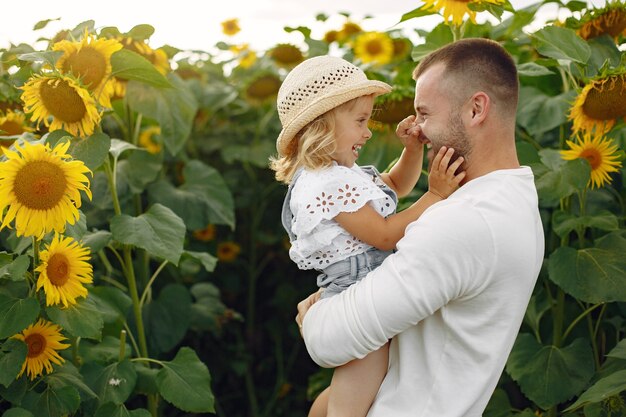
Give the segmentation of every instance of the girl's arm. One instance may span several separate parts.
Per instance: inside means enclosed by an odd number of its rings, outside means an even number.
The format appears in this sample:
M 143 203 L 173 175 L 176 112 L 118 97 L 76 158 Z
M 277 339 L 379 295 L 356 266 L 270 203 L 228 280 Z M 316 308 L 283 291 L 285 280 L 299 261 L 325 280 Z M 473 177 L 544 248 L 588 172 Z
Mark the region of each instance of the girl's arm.
M 381 178 L 388 186 L 394 190 L 399 197 L 404 197 L 414 188 L 419 178 L 423 164 L 424 144 L 419 139 L 419 128 L 415 122 L 415 115 L 411 115 L 400 122 L 397 127 L 396 134 L 405 147 L 399 159 L 389 172 L 381 174 Z
M 390 250 L 395 248 L 397 243 L 403 236 L 407 225 L 415 220 L 430 206 L 448 196 L 442 195 L 439 191 L 435 192 L 428 190 L 420 199 L 404 210 L 386 218 L 382 216 L 373 208 L 368 203 L 355 212 L 340 212 L 334 219 L 349 233 L 368 244 L 382 250 Z M 454 184 L 456 189 L 466 173 L 455 175 L 455 172 L 464 159 L 459 157 L 454 163 L 449 164 L 454 150 L 442 147 L 434 159 L 429 177 L 433 176 L 433 183 L 437 184 L 440 189 L 448 189 L 441 184 Z

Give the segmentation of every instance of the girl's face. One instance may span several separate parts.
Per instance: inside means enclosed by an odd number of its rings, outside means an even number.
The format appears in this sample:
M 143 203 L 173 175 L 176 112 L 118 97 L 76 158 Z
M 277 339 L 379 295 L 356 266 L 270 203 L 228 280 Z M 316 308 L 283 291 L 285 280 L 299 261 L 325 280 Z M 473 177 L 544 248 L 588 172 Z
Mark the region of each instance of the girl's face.
M 369 95 L 360 97 L 351 102 L 341 106 L 336 110 L 335 125 L 335 129 L 336 151 L 330 156 L 340 165 L 348 167 L 352 167 L 359 155 L 360 149 L 372 135 L 368 127 L 368 122 L 372 113 L 374 101 L 374 95 Z

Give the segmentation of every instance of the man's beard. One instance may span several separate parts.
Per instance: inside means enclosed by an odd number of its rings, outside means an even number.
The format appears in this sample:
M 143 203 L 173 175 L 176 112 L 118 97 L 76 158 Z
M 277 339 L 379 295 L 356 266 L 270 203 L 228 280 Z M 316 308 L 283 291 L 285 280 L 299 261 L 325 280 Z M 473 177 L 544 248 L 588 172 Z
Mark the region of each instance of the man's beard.
M 452 163 L 461 156 L 463 156 L 464 161 L 457 171 L 457 173 L 465 169 L 464 167 L 471 153 L 472 146 L 464 126 L 459 112 L 455 112 L 450 116 L 448 128 L 445 132 L 438 132 L 428 137 L 432 145 L 432 147 L 428 153 L 428 170 L 430 171 L 432 161 L 443 145 L 454 149 L 454 153 L 450 161 Z

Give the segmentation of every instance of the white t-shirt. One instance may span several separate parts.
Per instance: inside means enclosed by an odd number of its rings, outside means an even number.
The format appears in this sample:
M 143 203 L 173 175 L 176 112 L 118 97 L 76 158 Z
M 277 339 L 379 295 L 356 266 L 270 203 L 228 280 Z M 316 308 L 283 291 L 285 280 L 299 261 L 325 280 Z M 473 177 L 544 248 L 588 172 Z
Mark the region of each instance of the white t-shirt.
M 355 212 L 368 203 L 384 217 L 395 212 L 396 204 L 381 188 L 385 186 L 376 170 L 372 176 L 355 164 L 349 168 L 335 163 L 330 167 L 318 170 L 303 170 L 293 186 L 291 197 L 289 204 L 294 217 L 291 223 L 291 230 L 297 237 L 291 242 L 290 257 L 301 269 L 323 269 L 336 262 L 366 251 L 372 246 L 354 237 L 332 219 L 342 212 Z
M 314 304 L 304 319 L 304 339 L 311 357 L 321 366 L 334 367 L 364 356 L 393 338 L 390 347 L 389 368 L 368 417 L 477 417 L 481 415 L 498 381 L 516 337 L 543 260 L 544 239 L 532 171 L 527 166 L 517 169 L 499 170 L 470 181 L 445 200 L 430 207 L 419 219 L 408 226 L 394 253 L 365 278 L 342 293 Z

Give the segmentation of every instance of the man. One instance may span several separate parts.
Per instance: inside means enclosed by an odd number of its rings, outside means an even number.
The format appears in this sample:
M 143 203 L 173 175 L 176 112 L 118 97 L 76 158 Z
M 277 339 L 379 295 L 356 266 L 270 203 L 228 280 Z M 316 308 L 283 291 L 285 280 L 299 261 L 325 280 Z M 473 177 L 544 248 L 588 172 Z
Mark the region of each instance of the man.
M 376 350 L 391 339 L 388 370 L 368 417 L 468 417 L 481 416 L 496 385 L 516 337 L 543 260 L 544 240 L 532 170 L 519 166 L 515 145 L 515 118 L 519 85 L 515 64 L 508 53 L 497 43 L 486 39 L 464 39 L 443 47 L 427 56 L 414 71 L 416 123 L 406 131 L 424 143 L 431 143 L 435 154 L 441 146 L 451 147 L 464 158 L 465 179 L 461 188 L 445 200 L 432 206 L 415 222 L 409 225 L 394 254 L 361 281 L 342 293 L 318 302 L 316 293 L 299 304 L 297 319 L 310 355 L 320 366 L 335 367 Z

